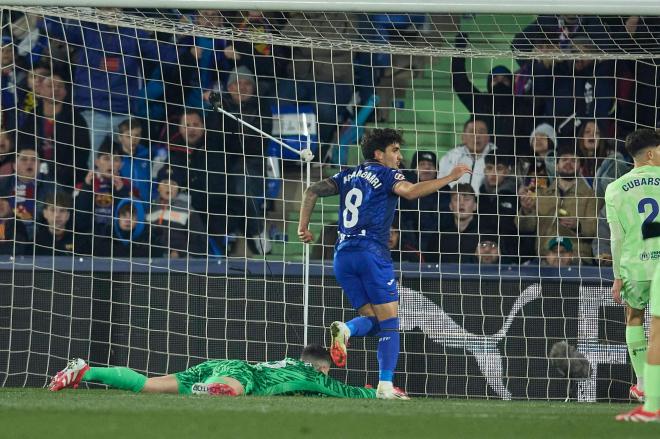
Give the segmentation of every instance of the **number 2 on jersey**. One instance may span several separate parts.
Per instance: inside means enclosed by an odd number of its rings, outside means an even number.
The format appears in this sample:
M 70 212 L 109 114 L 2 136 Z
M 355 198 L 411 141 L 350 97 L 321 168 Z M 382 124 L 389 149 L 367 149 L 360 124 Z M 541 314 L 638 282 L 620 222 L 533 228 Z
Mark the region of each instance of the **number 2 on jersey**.
M 348 228 L 352 228 L 358 223 L 359 217 L 359 212 L 358 208 L 361 206 L 363 199 L 363 194 L 361 190 L 357 188 L 353 188 L 346 194 L 344 204 L 345 204 L 345 208 L 342 213 L 343 217 L 343 223 L 344 227 Z
M 638 212 L 641 214 L 645 213 L 647 204 L 651 206 L 651 211 L 648 217 L 646 217 L 642 225 L 642 234 L 644 240 L 660 236 L 660 223 L 656 223 L 654 222 L 660 212 L 660 207 L 657 200 L 653 198 L 642 198 L 638 204 Z

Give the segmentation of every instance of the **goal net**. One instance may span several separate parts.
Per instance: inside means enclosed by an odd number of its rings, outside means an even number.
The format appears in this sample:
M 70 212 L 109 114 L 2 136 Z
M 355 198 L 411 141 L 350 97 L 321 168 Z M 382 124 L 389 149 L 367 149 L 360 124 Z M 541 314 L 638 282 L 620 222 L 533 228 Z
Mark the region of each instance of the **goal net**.
M 516 399 L 624 399 L 634 376 L 627 360 L 622 309 L 610 300 L 611 255 L 602 199 L 606 185 L 632 167 L 621 143 L 629 131 L 656 127 L 658 88 L 656 17 L 450 13 L 296 12 L 4 6 L 0 11 L 1 34 L 0 233 L 0 386 L 44 386 L 69 358 L 81 357 L 96 365 L 124 365 L 151 375 L 177 372 L 213 357 L 262 361 L 298 356 L 306 341 L 327 344 L 328 324 L 356 316 L 334 278 L 331 263 L 340 203 L 336 196 L 319 200 L 310 226 L 317 242 L 306 248 L 297 238 L 298 209 L 306 185 L 361 161 L 358 143 L 365 130 L 389 127 L 403 132 L 403 167 L 412 181 L 446 175 L 457 162 L 471 165 L 473 172 L 458 184 L 415 203 L 401 201 L 389 241 L 399 278 L 402 345 L 395 381 L 414 395 Z M 348 366 L 331 374 L 355 386 L 377 383 L 376 339 L 351 339 Z M 301 159 L 299 152 L 309 147 L 315 155 L 310 164 Z

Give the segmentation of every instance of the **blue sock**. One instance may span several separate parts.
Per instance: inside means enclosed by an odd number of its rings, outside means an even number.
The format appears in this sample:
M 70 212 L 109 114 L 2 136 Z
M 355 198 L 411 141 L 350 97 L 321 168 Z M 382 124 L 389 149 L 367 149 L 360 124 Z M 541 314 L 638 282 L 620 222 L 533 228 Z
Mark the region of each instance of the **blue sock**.
M 396 368 L 399 352 L 400 345 L 399 324 L 399 319 L 396 317 L 378 322 L 381 329 L 378 335 L 379 337 L 379 342 L 377 350 L 377 356 L 379 364 L 379 381 L 392 381 L 393 375 Z
M 351 332 L 351 337 L 358 336 L 375 335 L 374 331 L 374 327 L 378 327 L 378 322 L 376 317 L 367 317 L 361 316 L 353 319 L 346 323 Z

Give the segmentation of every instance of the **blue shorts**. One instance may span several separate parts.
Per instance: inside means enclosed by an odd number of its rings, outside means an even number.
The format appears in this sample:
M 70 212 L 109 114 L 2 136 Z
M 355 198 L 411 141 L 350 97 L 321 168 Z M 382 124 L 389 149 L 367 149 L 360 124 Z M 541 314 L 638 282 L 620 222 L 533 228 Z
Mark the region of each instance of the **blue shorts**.
M 396 280 L 391 260 L 385 260 L 380 256 L 371 251 L 359 248 L 351 248 L 337 251 L 334 256 L 334 272 L 336 278 L 352 305 L 356 310 L 367 304 L 381 304 L 393 302 L 397 302 L 399 298 Z

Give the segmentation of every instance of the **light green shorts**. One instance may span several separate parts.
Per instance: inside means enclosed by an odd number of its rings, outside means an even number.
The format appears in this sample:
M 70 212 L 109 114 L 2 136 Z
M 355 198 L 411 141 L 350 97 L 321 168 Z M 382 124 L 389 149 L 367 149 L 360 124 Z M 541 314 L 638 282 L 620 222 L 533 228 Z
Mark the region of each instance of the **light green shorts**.
M 634 309 L 643 310 L 648 306 L 650 298 L 651 281 L 638 281 L 630 280 L 623 278 L 623 286 L 621 292 L 621 296 L 627 305 Z

